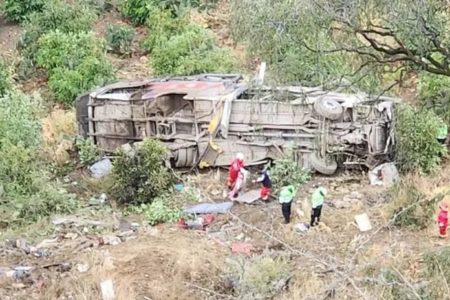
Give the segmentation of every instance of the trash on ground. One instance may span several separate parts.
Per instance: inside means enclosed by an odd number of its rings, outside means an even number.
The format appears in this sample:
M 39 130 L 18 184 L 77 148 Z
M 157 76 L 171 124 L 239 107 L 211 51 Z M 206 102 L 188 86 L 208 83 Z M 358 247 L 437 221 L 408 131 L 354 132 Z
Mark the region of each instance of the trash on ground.
M 112 280 L 108 279 L 109 280 L 102 281 L 100 285 L 101 287 L 102 299 L 105 300 L 114 300 L 115 298 L 115 296 L 113 284 Z
M 78 272 L 83 273 L 87 272 L 89 269 L 89 265 L 87 264 L 77 264 L 77 267 L 76 265 Z
M 239 195 L 238 196 L 238 197 L 233 199 L 233 201 L 249 204 L 250 204 L 256 201 L 260 198 L 260 191 L 258 190 L 251 190 L 249 191 L 248 191 Z
M 199 204 L 185 208 L 185 212 L 191 214 L 206 214 L 213 213 L 224 214 L 230 211 L 233 205 L 233 202 L 225 202 L 221 203 L 205 203 Z
M 184 184 L 180 183 L 176 183 L 178 184 L 175 184 L 175 188 L 177 192 L 182 192 L 184 189 Z
M 370 231 L 372 228 L 368 215 L 365 213 L 358 215 L 355 216 L 355 220 L 360 231 L 363 232 Z
M 252 244 L 244 242 L 236 242 L 231 245 L 231 250 L 233 253 L 240 254 L 250 255 L 252 251 L 254 251 L 255 250 Z
M 100 244 L 103 245 L 117 245 L 121 243 L 121 239 L 119 237 L 110 235 L 106 235 L 101 237 L 100 238 Z
M 14 276 L 16 271 L 10 268 L 2 267 L 0 267 L 0 278 L 3 277 L 9 278 L 13 278 Z
M 375 185 L 386 186 L 388 187 L 393 185 L 394 184 L 399 181 L 400 177 L 397 169 L 394 163 L 386 163 L 380 165 L 369 171 L 369 180 L 371 185 Z
M 24 251 L 27 254 L 29 254 L 31 250 L 31 246 L 26 240 L 22 239 L 17 239 L 15 243 L 15 247 L 19 249 Z
M 206 214 L 205 216 L 196 218 L 195 220 L 187 220 L 181 219 L 177 222 L 177 226 L 182 229 L 200 230 L 204 230 L 206 226 L 207 226 L 213 223 L 216 217 L 212 214 Z
M 92 173 L 94 177 L 98 179 L 103 177 L 107 175 L 111 172 L 112 168 L 112 164 L 110 159 L 107 158 L 93 164 L 90 168 L 89 168 Z
M 295 225 L 295 230 L 300 233 L 305 233 L 310 229 L 310 225 L 306 223 L 299 223 Z
M 93 206 L 97 205 L 101 205 L 105 203 L 107 199 L 107 195 L 104 193 L 103 193 L 98 196 L 91 197 L 89 200 L 89 205 Z

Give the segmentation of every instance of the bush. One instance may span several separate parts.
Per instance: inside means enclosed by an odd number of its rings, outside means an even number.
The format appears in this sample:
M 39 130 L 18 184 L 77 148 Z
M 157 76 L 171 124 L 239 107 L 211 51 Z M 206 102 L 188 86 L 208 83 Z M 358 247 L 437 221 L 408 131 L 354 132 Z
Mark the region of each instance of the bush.
M 100 155 L 99 150 L 90 138 L 86 138 L 78 137 L 76 140 L 76 147 L 78 151 L 79 158 L 81 165 L 85 166 L 89 166 L 96 162 L 100 157 Z
M 275 161 L 275 165 L 271 169 L 270 173 L 275 189 L 279 189 L 284 186 L 293 184 L 291 185 L 297 186 L 305 183 L 310 180 L 310 173 L 306 170 L 302 168 L 291 158 L 293 154 L 289 152 L 285 157 Z
M 173 177 L 169 169 L 165 166 L 164 159 L 166 154 L 166 150 L 162 144 L 156 140 L 149 139 L 145 141 L 141 147 L 139 147 L 135 155 L 131 155 L 119 151 L 113 163 L 111 194 L 114 195 L 119 203 L 137 205 L 144 203 L 152 203 L 153 200 L 167 191 L 173 183 Z
M 41 139 L 41 128 L 40 123 L 41 101 L 39 97 L 35 96 L 30 97 L 17 90 L 12 90 L 0 98 L 0 158 L 0 182 L 3 193 L 1 198 L 7 200 L 0 203 L 0 208 L 3 212 L 2 216 L 7 222 L 16 223 L 25 223 L 35 221 L 40 218 L 56 212 L 70 212 L 76 204 L 71 197 L 71 201 L 66 192 L 48 179 L 45 166 L 40 165 L 38 161 Z
M 108 81 L 112 79 L 112 67 L 106 57 L 106 51 L 103 43 L 97 40 L 93 33 L 66 33 L 56 30 L 48 33 L 41 37 L 38 44 L 39 49 L 36 55 L 37 65 L 44 68 L 49 72 L 49 85 L 50 89 L 56 98 L 67 104 L 72 104 L 74 100 L 79 94 L 88 90 L 95 86 L 103 85 Z
M 44 6 L 45 2 L 44 0 L 4 0 L 1 6 L 2 11 L 6 18 L 11 21 L 20 22 L 24 21 L 30 14 L 34 12 L 38 12 L 42 11 Z
M 29 20 L 24 24 L 25 30 L 20 39 L 17 46 L 23 56 L 34 61 L 34 56 L 37 51 L 37 42 L 41 36 L 48 32 L 56 29 L 64 33 L 83 32 L 90 31 L 96 18 L 96 14 L 86 3 L 76 1 L 69 4 L 65 1 L 61 0 L 50 0 L 45 2 L 45 5 L 42 12 L 30 14 Z
M 111 25 L 107 27 L 106 39 L 109 50 L 116 53 L 124 55 L 129 55 L 132 51 L 132 42 L 135 34 L 133 28 L 126 25 Z
M 144 203 L 136 207 L 132 207 L 131 211 L 135 213 L 143 214 L 146 220 L 150 225 L 154 225 L 162 223 L 174 222 L 185 216 L 184 215 L 183 210 L 172 203 L 171 198 L 174 196 L 170 194 L 164 194 L 157 197 L 149 204 Z
M 189 75 L 206 72 L 228 72 L 233 68 L 233 64 L 231 55 L 226 49 L 220 49 L 214 45 L 214 38 L 210 32 L 202 27 L 194 24 L 189 24 L 178 34 L 172 36 L 166 40 L 160 40 L 154 46 L 152 53 L 152 58 L 151 63 L 155 74 Z
M 442 156 L 446 154 L 446 148 L 438 142 L 437 138 L 439 128 L 445 124 L 431 111 L 427 110 L 419 110 L 409 105 L 402 105 L 396 108 L 396 122 L 395 126 L 396 146 L 396 161 L 401 171 L 409 171 L 416 170 L 427 173 L 435 169 L 441 162 Z
M 0 97 L 2 97 L 8 90 L 12 88 L 11 75 L 8 69 L 6 64 L 1 60 L 0 61 Z

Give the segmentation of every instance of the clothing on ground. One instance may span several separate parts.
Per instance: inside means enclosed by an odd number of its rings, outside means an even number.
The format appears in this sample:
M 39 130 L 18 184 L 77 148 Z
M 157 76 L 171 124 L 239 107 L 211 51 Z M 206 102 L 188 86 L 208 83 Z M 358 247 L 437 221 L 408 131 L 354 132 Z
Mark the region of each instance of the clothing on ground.
M 312 196 L 311 201 L 312 199 L 312 208 L 315 208 L 319 206 L 323 205 L 327 191 L 324 187 L 319 187 L 313 192 Z

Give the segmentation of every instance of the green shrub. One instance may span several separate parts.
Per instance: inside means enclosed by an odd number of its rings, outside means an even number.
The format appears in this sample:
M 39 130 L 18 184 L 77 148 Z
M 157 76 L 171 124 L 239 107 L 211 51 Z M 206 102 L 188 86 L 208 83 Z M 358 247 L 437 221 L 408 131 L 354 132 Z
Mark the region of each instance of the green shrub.
M 8 90 L 12 88 L 11 75 L 6 64 L 1 60 L 0 61 L 0 97 L 4 95 Z
M 297 162 L 292 159 L 293 155 L 292 151 L 288 151 L 285 157 L 282 158 L 275 161 L 275 165 L 271 168 L 270 173 L 273 184 L 275 189 L 279 189 L 284 186 L 291 185 L 298 186 L 305 183 L 310 180 L 310 173 L 306 170 L 300 167 Z
M 48 179 L 46 167 L 40 164 L 38 159 L 41 141 L 41 99 L 36 96 L 28 96 L 17 90 L 12 90 L 0 98 L 0 183 L 2 192 L 0 204 L 0 210 L 5 221 L 14 224 L 30 223 L 53 213 L 70 212 L 75 207 L 75 203 L 62 188 Z
M 2 11 L 6 18 L 9 20 L 17 22 L 21 22 L 27 18 L 30 14 L 34 12 L 38 12 L 42 11 L 44 6 L 45 2 L 44 0 L 4 0 L 1 6 Z
M 144 203 L 138 206 L 132 207 L 129 211 L 136 213 L 143 214 L 146 220 L 150 225 L 154 225 L 162 223 L 174 222 L 185 216 L 181 208 L 174 206 L 171 199 L 174 196 L 170 194 L 164 194 L 157 197 L 149 204 Z
M 164 160 L 166 153 L 165 147 L 159 141 L 150 139 L 145 141 L 142 146 L 138 148 L 135 155 L 130 155 L 126 153 L 119 152 L 113 162 L 112 179 L 111 194 L 114 195 L 119 203 L 135 205 L 145 203 L 151 203 L 153 199 L 161 195 L 169 189 L 173 183 L 173 177 L 171 172 L 165 165 Z
M 159 75 L 163 74 L 184 75 L 189 75 L 206 72 L 228 72 L 233 68 L 233 64 L 231 55 L 227 50 L 218 48 L 214 44 L 214 39 L 211 33 L 206 29 L 200 26 L 193 24 L 189 24 L 178 34 L 171 36 L 167 41 L 161 40 L 155 44 L 152 53 L 152 58 L 151 62 L 154 73 Z
M 32 14 L 24 25 L 25 30 L 20 39 L 17 46 L 22 55 L 33 60 L 38 47 L 37 42 L 41 36 L 48 32 L 56 29 L 64 33 L 81 32 L 86 32 L 91 30 L 96 17 L 95 12 L 85 3 L 77 1 L 69 3 L 62 0 L 50 0 L 45 2 L 45 5 L 42 12 Z
M 95 86 L 103 85 L 108 81 L 112 79 L 112 67 L 106 57 L 106 52 L 104 44 L 95 37 L 94 33 L 66 33 L 56 30 L 43 35 L 39 40 L 38 44 L 39 48 L 36 57 L 38 66 L 45 68 L 48 72 L 49 76 L 49 85 L 50 89 L 56 98 L 67 104 L 72 104 L 74 100 L 79 94 L 88 90 Z
M 126 25 L 111 25 L 107 27 L 106 38 L 109 50 L 116 53 L 124 55 L 129 55 L 132 51 L 132 43 L 134 36 L 134 29 Z
M 446 154 L 446 148 L 437 141 L 438 129 L 444 125 L 442 121 L 431 111 L 427 110 L 419 110 L 409 105 L 402 105 L 396 108 L 396 122 L 395 126 L 396 146 L 396 161 L 400 170 L 405 171 L 417 170 L 422 172 L 427 173 L 435 169 L 441 162 L 442 156 Z
M 194 7 L 198 7 L 202 2 L 198 0 L 120 0 L 120 9 L 123 15 L 128 18 L 136 25 L 140 25 L 144 24 L 150 16 L 154 13 L 155 9 L 159 9 L 166 10 L 170 12 L 172 16 L 180 16 L 185 12 L 187 8 Z
M 81 165 L 85 166 L 89 166 L 96 162 L 100 157 L 99 149 L 96 146 L 93 142 L 92 139 L 88 138 L 77 137 L 76 142 L 76 147 L 78 152 L 79 158 Z

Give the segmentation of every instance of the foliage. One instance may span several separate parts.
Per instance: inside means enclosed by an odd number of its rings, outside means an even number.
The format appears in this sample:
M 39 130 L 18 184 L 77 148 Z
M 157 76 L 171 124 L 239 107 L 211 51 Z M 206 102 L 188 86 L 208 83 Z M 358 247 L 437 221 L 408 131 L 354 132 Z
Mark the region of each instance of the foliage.
M 38 41 L 40 37 L 50 31 L 58 29 L 60 31 L 65 33 L 82 32 L 86 32 L 91 30 L 93 23 L 96 19 L 96 15 L 89 5 L 82 1 L 76 1 L 69 3 L 63 0 L 46 0 L 42 12 L 32 14 L 24 25 L 25 30 L 20 39 L 17 46 L 23 56 L 33 60 L 38 47 Z
M 446 148 L 438 142 L 437 138 L 439 128 L 445 124 L 431 111 L 427 110 L 419 110 L 409 105 L 402 105 L 396 108 L 396 122 L 395 126 L 396 146 L 396 161 L 400 170 L 405 171 L 418 170 L 425 173 L 431 172 L 438 166 L 441 161 L 442 156 L 446 154 Z
M 424 229 L 434 221 L 433 215 L 435 214 L 435 210 L 436 204 L 442 199 L 442 195 L 438 195 L 430 200 L 415 186 L 414 181 L 404 179 L 392 189 L 391 193 L 393 200 L 391 204 L 393 208 L 391 215 L 393 219 L 393 225 L 400 227 L 409 227 L 419 229 Z
M 8 90 L 12 88 L 11 75 L 6 64 L 3 60 L 0 59 L 0 97 L 4 95 Z
M 306 170 L 300 167 L 297 162 L 292 159 L 293 156 L 288 154 L 284 157 L 275 161 L 275 165 L 271 168 L 270 173 L 274 186 L 277 190 L 286 185 L 291 185 L 298 186 L 305 183 L 310 180 L 310 173 Z
M 38 66 L 45 68 L 49 74 L 49 86 L 56 98 L 68 104 L 72 104 L 75 98 L 81 93 L 90 89 L 95 86 L 102 85 L 111 79 L 112 75 L 112 67 L 107 60 L 105 48 L 102 42 L 97 40 L 94 34 L 82 32 L 78 33 L 66 33 L 56 30 L 48 33 L 41 37 L 38 44 L 39 48 L 36 57 Z
M 107 29 L 106 35 L 106 39 L 109 49 L 114 52 L 124 55 L 129 55 L 132 51 L 132 42 L 135 34 L 133 28 L 126 25 L 110 25 Z
M 233 68 L 233 64 L 230 53 L 225 49 L 221 49 L 215 46 L 212 34 L 206 29 L 200 26 L 193 24 L 189 24 L 178 34 L 170 36 L 166 41 L 161 40 L 154 47 L 152 53 L 152 58 L 151 62 L 154 73 L 157 74 L 190 75 L 198 73 L 211 72 L 225 72 L 229 71 Z
M 280 281 L 285 280 L 289 277 L 288 263 L 285 259 L 263 255 L 261 256 L 255 256 L 249 259 L 243 258 L 237 258 L 232 260 L 228 260 L 228 266 L 230 275 L 232 278 L 233 282 L 236 282 L 236 289 L 240 298 L 245 299 L 264 299 L 269 298 L 277 292 L 276 286 Z
M 446 124 L 450 125 L 450 78 L 446 76 L 436 75 L 424 73 L 419 76 L 418 80 L 419 98 L 424 108 L 432 110 L 440 117 L 446 122 Z
M 183 210 L 173 205 L 171 199 L 174 196 L 170 194 L 163 194 L 153 199 L 154 200 L 149 204 L 143 203 L 139 206 L 131 208 L 131 211 L 136 213 L 143 214 L 146 219 L 150 225 L 154 225 L 162 223 L 174 222 L 185 216 L 184 215 Z
M 162 144 L 156 140 L 148 139 L 137 150 L 135 156 L 119 151 L 113 163 L 112 178 L 111 194 L 116 196 L 118 202 L 124 204 L 131 204 L 135 205 L 145 203 L 151 203 L 157 197 L 165 192 L 173 183 L 173 177 L 169 169 L 165 166 L 164 159 L 166 154 L 166 150 Z
M 89 166 L 96 162 L 99 159 L 100 155 L 99 150 L 90 138 L 77 137 L 76 142 L 76 147 L 78 151 L 80 163 L 84 166 Z
M 426 268 L 425 271 L 426 279 L 429 283 L 428 291 L 430 296 L 429 299 L 445 299 L 448 295 L 448 291 L 450 279 L 450 247 L 446 246 L 439 249 L 434 250 L 424 253 L 423 258 L 424 263 Z
M 42 11 L 44 6 L 45 2 L 44 0 L 4 0 L 1 5 L 1 9 L 6 18 L 12 21 L 21 22 L 25 20 L 30 14 L 34 12 L 38 12 Z
M 136 25 L 140 25 L 144 24 L 151 15 L 157 10 L 166 10 L 170 12 L 172 16 L 179 16 L 183 14 L 185 10 L 191 7 L 197 7 L 201 5 L 201 0 L 120 0 L 120 9 L 123 15 L 128 18 Z
M 70 211 L 75 207 L 75 203 L 59 185 L 48 180 L 46 168 L 40 164 L 36 158 L 39 154 L 41 138 L 40 114 L 41 110 L 41 99 L 37 96 L 26 96 L 22 92 L 13 89 L 0 98 L 0 154 L 2 158 L 0 164 L 0 178 L 2 197 L 5 201 L 0 203 L 0 209 L 3 213 L 4 218 L 7 222 L 16 223 L 32 222 L 56 212 L 61 213 Z

